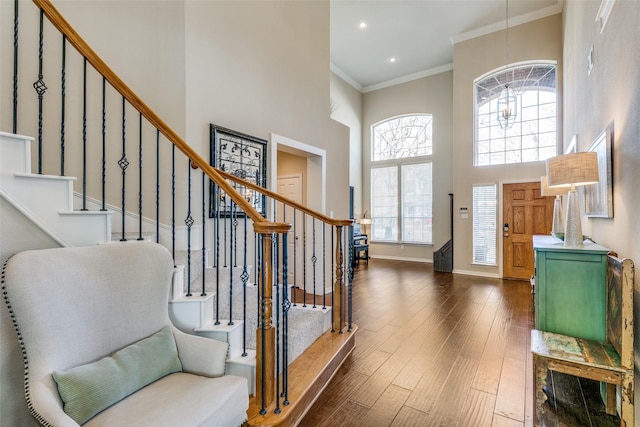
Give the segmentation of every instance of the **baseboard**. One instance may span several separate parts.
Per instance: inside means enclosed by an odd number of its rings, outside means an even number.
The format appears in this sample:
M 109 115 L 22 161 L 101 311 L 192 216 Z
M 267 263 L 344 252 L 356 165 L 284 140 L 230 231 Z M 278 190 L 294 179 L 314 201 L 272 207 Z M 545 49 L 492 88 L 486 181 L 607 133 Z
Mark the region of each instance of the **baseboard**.
M 422 258 L 400 257 L 396 256 L 378 255 L 370 255 L 371 260 L 372 259 L 385 259 L 389 260 L 406 261 L 414 262 L 427 263 L 433 263 L 433 259 Z
M 475 276 L 491 278 L 500 278 L 500 275 L 497 273 L 481 273 L 483 272 L 464 270 L 454 269 L 451 273 L 457 274 Z

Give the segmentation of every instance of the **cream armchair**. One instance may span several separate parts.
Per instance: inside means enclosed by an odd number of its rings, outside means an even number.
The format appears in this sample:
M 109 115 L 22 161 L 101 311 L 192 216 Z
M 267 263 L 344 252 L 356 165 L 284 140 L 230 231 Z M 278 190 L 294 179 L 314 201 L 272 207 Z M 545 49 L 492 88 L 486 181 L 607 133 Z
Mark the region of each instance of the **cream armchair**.
M 160 245 L 146 242 L 127 242 L 80 248 L 65 248 L 22 252 L 11 257 L 6 263 L 3 274 L 3 294 L 23 349 L 25 368 L 25 395 L 30 412 L 44 426 L 208 426 L 235 427 L 245 422 L 248 406 L 247 379 L 223 374 L 228 347 L 226 343 L 185 334 L 173 327 L 168 316 L 168 299 L 173 270 L 173 262 L 167 250 Z

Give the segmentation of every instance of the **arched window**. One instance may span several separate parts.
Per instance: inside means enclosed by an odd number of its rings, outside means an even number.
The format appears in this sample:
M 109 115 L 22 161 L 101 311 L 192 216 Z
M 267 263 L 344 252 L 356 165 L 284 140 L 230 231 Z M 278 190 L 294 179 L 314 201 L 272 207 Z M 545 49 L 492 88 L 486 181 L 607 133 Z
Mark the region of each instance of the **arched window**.
M 431 160 L 432 150 L 432 115 L 420 114 L 392 118 L 378 123 L 372 126 L 371 200 L 371 216 L 373 220 L 370 237 L 372 241 L 379 241 L 413 243 L 432 243 L 432 164 Z
M 547 63 L 514 65 L 475 80 L 475 139 L 474 166 L 480 166 L 519 163 L 545 160 L 556 155 L 557 151 L 557 98 L 556 65 Z M 498 98 L 506 84 L 514 90 L 517 100 L 516 117 L 511 128 L 502 129 L 498 120 Z

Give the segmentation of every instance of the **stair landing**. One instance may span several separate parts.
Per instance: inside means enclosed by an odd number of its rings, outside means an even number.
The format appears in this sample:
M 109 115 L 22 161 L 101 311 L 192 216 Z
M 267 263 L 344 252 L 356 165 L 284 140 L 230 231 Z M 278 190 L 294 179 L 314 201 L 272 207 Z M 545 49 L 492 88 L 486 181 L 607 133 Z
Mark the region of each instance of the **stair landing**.
M 266 415 L 260 415 L 261 404 L 255 397 L 251 395 L 248 413 L 248 426 L 272 426 L 285 427 L 298 425 L 304 416 L 347 358 L 355 348 L 355 335 L 358 329 L 356 325 L 352 325 L 352 329 L 349 333 L 345 330 L 342 334 L 328 331 L 321 336 L 294 361 L 289 365 L 289 389 L 288 396 L 291 403 L 287 406 L 281 405 L 281 414 L 274 414 L 275 404 L 268 406 Z

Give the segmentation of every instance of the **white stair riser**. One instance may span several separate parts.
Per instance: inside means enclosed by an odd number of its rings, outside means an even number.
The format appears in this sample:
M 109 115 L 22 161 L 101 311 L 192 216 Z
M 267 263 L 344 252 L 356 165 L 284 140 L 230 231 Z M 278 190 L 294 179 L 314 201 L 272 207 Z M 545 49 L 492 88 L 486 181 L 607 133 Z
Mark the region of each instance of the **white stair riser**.
M 176 327 L 186 333 L 193 334 L 193 329 L 203 327 L 211 323 L 211 319 L 213 319 L 213 304 L 214 294 L 212 293 L 203 298 L 196 294 L 190 297 L 173 298 L 169 302 L 169 314 L 172 321 Z
M 31 145 L 33 138 L 24 136 L 9 134 L 4 132 L 0 132 L 0 172 L 3 180 L 6 175 L 12 175 L 15 173 L 31 173 Z
M 218 325 L 213 324 L 213 323 L 202 328 L 195 328 L 194 331 L 197 335 L 229 343 L 229 351 L 228 358 L 233 359 L 241 356 L 244 350 L 243 347 L 243 322 L 241 321 L 235 320 L 233 325 L 228 325 L 229 319 L 220 319 L 220 324 Z
M 256 363 L 255 350 L 247 350 L 247 356 L 243 357 L 242 356 L 226 360 L 225 372 L 226 374 L 242 376 L 247 378 L 249 393 L 255 396 L 256 392 Z
M 48 234 L 62 245 L 71 246 L 85 246 L 108 242 L 111 234 L 111 223 L 110 212 L 73 212 L 73 177 L 65 177 L 31 174 L 31 148 L 32 138 L 0 132 L 0 193 L 16 208 Z

